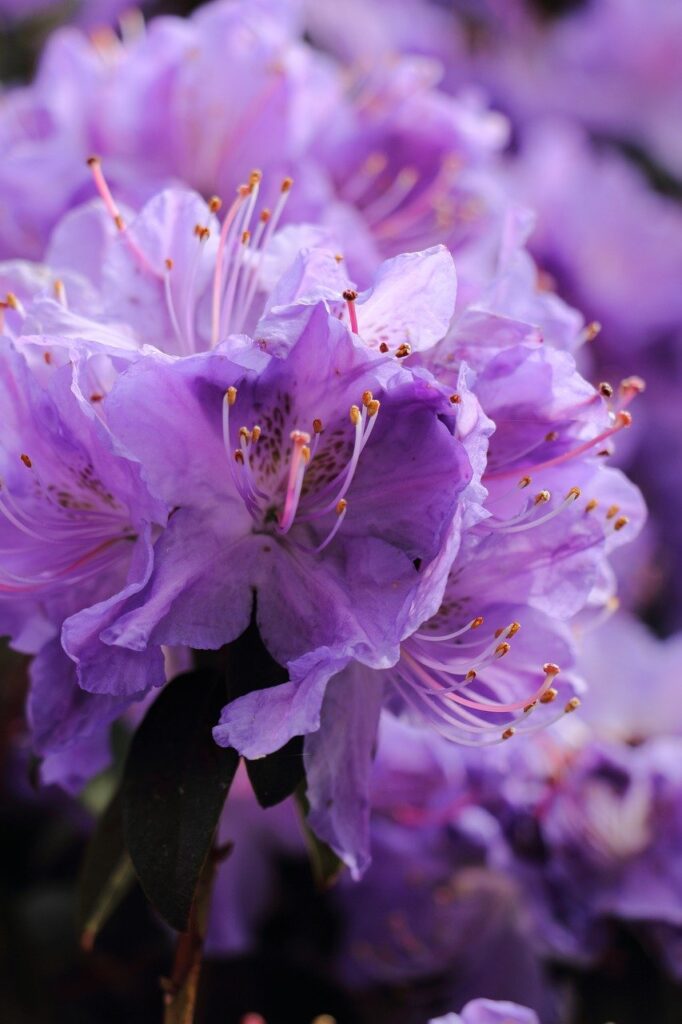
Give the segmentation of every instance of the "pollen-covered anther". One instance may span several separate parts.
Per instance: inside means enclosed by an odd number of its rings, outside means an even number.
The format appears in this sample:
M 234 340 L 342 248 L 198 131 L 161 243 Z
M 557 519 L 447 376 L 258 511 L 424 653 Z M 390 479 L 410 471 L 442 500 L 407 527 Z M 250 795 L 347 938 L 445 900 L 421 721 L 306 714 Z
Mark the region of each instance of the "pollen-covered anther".
M 367 408 L 373 398 L 373 393 L 369 390 L 363 391 L 362 400 L 362 404 Z
M 259 219 L 261 223 L 266 224 L 270 220 L 271 216 L 271 212 L 269 208 L 263 208 L 259 215 Z
M 214 194 L 209 200 L 208 205 L 210 212 L 215 214 L 219 212 L 222 207 L 222 202 L 221 198 Z
M 584 337 L 586 341 L 591 342 L 598 336 L 602 329 L 601 323 L 595 320 L 589 323 L 584 330 Z
M 565 706 L 564 710 L 566 714 L 573 712 L 579 708 L 581 703 L 578 697 L 574 697 L 569 700 Z
M 476 616 L 472 621 L 470 625 L 470 629 L 477 629 L 483 624 L 484 620 L 484 616 Z
M 461 403 L 461 397 L 458 393 L 454 393 L 449 396 L 449 400 L 451 404 L 455 405 Z
M 396 358 L 405 358 L 409 356 L 412 351 L 411 347 L 408 343 L 404 342 L 399 345 L 395 352 Z
M 629 518 L 626 516 L 621 516 L 614 522 L 614 530 L 619 531 L 625 527 L 629 522 Z
M 285 177 L 281 184 L 280 191 L 283 193 L 290 191 L 293 186 L 294 182 L 291 177 Z
M 543 671 L 546 675 L 555 676 L 559 674 L 560 670 L 559 666 L 554 663 L 545 663 L 543 666 Z
M 555 700 L 558 695 L 558 690 L 552 687 L 551 687 L 545 691 L 539 699 L 542 704 L 547 704 L 551 703 Z
M 581 491 L 579 487 L 573 486 L 568 490 L 565 500 L 577 500 L 581 495 Z
M 234 458 L 237 463 L 243 466 L 245 461 L 244 456 L 242 449 L 234 449 Z
M 5 300 L 7 307 L 13 310 L 18 311 L 20 307 L 19 301 L 17 297 L 14 293 L 8 291 Z
M 551 430 L 545 435 L 544 440 L 547 442 L 552 442 L 558 439 L 558 432 L 555 430 Z
M 514 620 L 511 624 L 506 634 L 506 638 L 510 639 L 517 634 L 521 627 L 520 623 Z
M 381 342 L 379 346 L 379 351 L 383 354 L 385 354 L 389 352 L 389 347 L 387 343 L 385 342 Z
M 466 673 L 465 679 L 470 682 L 476 679 L 477 675 L 476 671 L 472 669 Z
M 248 184 L 251 189 L 255 188 L 261 181 L 263 176 L 262 171 L 258 169 L 255 169 L 250 172 L 248 180 Z
M 252 443 L 256 443 L 260 439 L 262 432 L 260 425 L 254 425 L 251 431 L 251 439 Z
M 509 651 L 511 649 L 511 645 L 506 641 L 497 645 L 494 652 L 496 657 L 501 658 L 505 656 Z
M 241 241 L 242 245 L 246 246 L 249 244 L 251 237 L 251 233 L 249 230 L 245 230 L 242 232 Z
M 532 701 L 523 708 L 524 714 L 529 714 L 537 705 L 537 700 Z
M 208 239 L 210 235 L 210 229 L 197 223 L 194 228 L 194 233 L 197 238 L 202 242 Z
M 537 493 L 534 499 L 534 504 L 538 505 L 549 502 L 551 498 L 551 493 L 547 490 L 543 490 Z
M 319 418 L 315 418 L 312 423 L 312 427 L 314 434 L 321 434 L 323 430 L 323 421 Z
M 246 426 L 242 426 L 239 430 L 239 436 L 244 442 L 248 444 L 251 439 L 251 432 Z
M 519 484 L 518 483 L 519 488 L 523 489 L 527 487 L 531 484 L 532 480 L 531 476 L 526 475 L 520 479 Z
M 344 499 L 340 499 L 336 506 L 336 514 L 340 516 L 346 511 L 347 507 L 347 501 Z
M 229 405 L 232 406 L 235 404 L 237 396 L 237 389 L 233 386 L 229 386 L 226 391 L 226 397 Z
M 631 426 L 632 422 L 632 416 L 627 410 L 622 410 L 617 413 L 616 418 L 616 424 L 620 427 L 625 428 Z
M 20 458 L 23 464 L 28 468 L 32 468 L 32 461 L 27 454 L 21 454 Z
M 349 412 L 350 421 L 355 427 L 359 422 L 360 424 L 361 416 L 360 408 L 356 405 L 351 405 Z
M 614 395 L 614 390 L 611 384 L 607 382 L 601 382 L 598 386 L 599 393 L 606 399 L 610 399 Z
M 66 292 L 64 284 L 61 279 L 55 279 L 53 286 L 54 294 L 56 299 L 62 306 L 66 307 Z
M 367 415 L 369 419 L 376 416 L 380 408 L 380 403 L 377 399 L 372 399 L 367 406 Z
M 609 507 L 606 513 L 606 519 L 609 520 L 613 519 L 618 513 L 620 511 L 620 507 L 616 504 Z
M 173 268 L 174 264 L 172 258 L 166 258 L 164 261 L 165 268 L 170 272 Z
M 515 729 L 511 726 L 503 731 L 502 735 L 502 739 L 505 740 L 511 739 L 515 734 Z
M 586 513 L 589 513 L 593 511 L 597 508 L 599 503 L 597 499 L 593 498 L 586 503 L 585 510 Z

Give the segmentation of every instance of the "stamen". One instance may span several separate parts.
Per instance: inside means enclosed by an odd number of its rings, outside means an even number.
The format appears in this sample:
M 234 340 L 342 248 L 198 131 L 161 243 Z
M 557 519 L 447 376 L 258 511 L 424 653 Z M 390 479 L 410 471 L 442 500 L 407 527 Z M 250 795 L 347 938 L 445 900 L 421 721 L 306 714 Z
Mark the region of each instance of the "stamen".
M 28 468 L 32 468 L 32 461 L 27 454 L 21 454 L 20 458 L 22 463 Z
M 632 417 L 627 411 L 621 410 L 616 414 L 614 425 L 595 437 L 558 456 L 533 465 L 533 471 L 549 468 L 563 463 L 591 450 L 594 446 L 611 437 L 621 430 L 631 425 Z M 487 479 L 500 479 L 518 473 L 518 468 L 511 468 L 486 474 Z
M 92 156 L 87 159 L 87 163 L 91 170 L 96 188 L 104 203 L 106 209 L 118 230 L 123 232 L 125 225 L 121 213 L 114 199 L 102 170 L 101 163 L 98 157 Z
M 357 313 L 355 305 L 355 300 L 357 299 L 358 293 L 351 289 L 349 289 L 343 292 L 343 297 L 346 302 L 350 321 L 351 329 L 354 334 L 359 334 L 358 325 Z

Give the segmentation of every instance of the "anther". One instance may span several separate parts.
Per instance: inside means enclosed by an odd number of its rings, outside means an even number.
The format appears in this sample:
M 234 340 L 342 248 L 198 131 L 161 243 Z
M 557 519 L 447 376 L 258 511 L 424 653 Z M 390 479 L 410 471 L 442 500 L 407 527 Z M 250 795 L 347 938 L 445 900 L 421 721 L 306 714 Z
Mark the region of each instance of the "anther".
M 591 342 L 598 336 L 602 329 L 601 323 L 595 320 L 589 323 L 584 330 L 584 337 L 587 342 Z
M 336 514 L 341 515 L 346 510 L 347 506 L 347 501 L 344 499 L 340 499 L 336 506 Z
M 549 502 L 551 498 L 551 493 L 547 490 L 543 490 L 537 493 L 534 499 L 534 504 L 538 505 Z
M 241 449 L 234 449 L 234 458 L 237 463 L 244 466 L 244 455 Z
M 520 629 L 522 624 L 516 621 L 510 625 L 509 629 L 506 634 L 507 639 L 511 639 Z
M 355 426 L 360 422 L 361 416 L 360 410 L 357 405 L 351 405 L 349 413 L 351 423 Z
M 242 245 L 246 246 L 249 244 L 251 237 L 251 232 L 248 230 L 244 230 L 242 234 L 241 239 Z
M 632 422 L 632 416 L 629 412 L 625 410 L 621 410 L 616 417 L 616 422 L 619 426 L 623 427 L 627 427 L 631 426 Z
M 258 441 L 262 433 L 260 425 L 254 425 L 251 431 L 251 441 L 254 443 Z
M 548 432 L 545 436 L 544 440 L 547 442 L 552 442 L 558 439 L 558 432 L 554 430 Z
M 618 513 L 620 509 L 619 505 L 614 504 L 609 507 L 606 513 L 606 519 L 609 520 L 614 518 Z
M 242 426 L 239 430 L 239 437 L 247 443 L 249 443 L 251 439 L 251 433 L 246 426 Z
M 629 520 L 627 516 L 621 516 L 614 522 L 614 530 L 619 531 L 623 528 L 628 524 Z
M 380 407 L 380 403 L 377 399 L 372 399 L 367 406 L 367 412 L 368 418 L 373 418 L 378 412 Z
M 537 705 L 537 701 L 535 700 L 526 705 L 523 710 L 525 714 L 529 714 Z
M 565 706 L 564 710 L 567 714 L 572 712 L 576 710 L 580 707 L 580 701 L 578 697 L 574 697 L 569 700 Z
M 566 496 L 566 500 L 572 499 L 573 500 L 577 500 L 581 495 L 581 491 L 579 487 L 573 485 L 569 490 Z
M 219 196 L 214 195 L 209 199 L 208 206 L 210 211 L 215 214 L 219 212 L 222 207 L 222 201 Z
M 28 468 L 32 468 L 32 461 L 27 454 L 21 454 L 20 458 L 23 464 Z
M 292 177 L 285 177 L 282 182 L 281 187 L 281 192 L 284 193 L 288 192 L 292 187 L 294 183 Z
M 373 398 L 372 391 L 367 390 L 363 392 L 362 399 L 362 404 L 366 407 L 369 405 Z
M 601 382 L 598 386 L 599 393 L 605 398 L 609 399 L 609 398 L 613 397 L 614 390 L 611 384 L 607 382 Z
M 502 739 L 507 740 L 511 738 L 515 735 L 515 729 L 510 726 L 502 732 Z
M 385 354 L 389 352 L 389 347 L 387 343 L 385 342 L 381 342 L 379 346 L 379 351 L 383 354 Z
M 43 358 L 44 362 L 48 365 L 51 365 L 52 361 L 52 355 L 49 351 L 45 351 L 43 354 Z
M 622 393 L 627 394 L 631 393 L 638 394 L 643 392 L 646 388 L 646 383 L 640 376 L 631 376 L 620 381 L 619 389 Z
M 15 294 L 11 292 L 7 292 L 5 301 L 7 306 L 15 311 L 19 309 L 19 302 Z
M 476 679 L 477 675 L 476 671 L 472 669 L 467 672 L 467 673 L 465 677 L 466 681 L 470 682 Z
M 451 404 L 456 405 L 454 404 L 459 404 L 461 401 L 461 397 L 458 393 L 454 393 L 449 396 L 449 400 Z
M 312 425 L 314 434 L 321 434 L 323 430 L 323 424 L 321 419 L 315 418 Z
M 90 402 L 97 403 L 103 400 L 104 396 L 99 392 L 95 392 L 90 395 Z
M 271 212 L 269 208 L 264 208 L 259 215 L 259 219 L 261 223 L 266 224 L 270 220 L 271 216 Z
M 543 666 L 543 671 L 546 675 L 555 676 L 559 674 L 560 670 L 559 666 L 554 663 L 545 663 Z
M 474 629 L 479 628 L 484 622 L 484 616 L 477 616 L 472 620 L 470 629 Z
M 407 343 L 403 343 L 396 349 L 395 354 L 397 358 L 405 358 L 411 354 L 411 346 Z
M 306 464 L 310 461 L 311 455 L 311 448 L 305 444 L 301 446 L 301 456 Z
M 505 641 L 499 644 L 495 649 L 495 655 L 500 658 L 505 656 L 509 651 L 511 649 L 511 645 Z
M 226 394 L 227 400 L 229 405 L 232 406 L 235 404 L 237 396 L 237 389 L 233 386 L 227 387 Z
M 597 499 L 593 498 L 587 502 L 585 508 L 585 512 L 588 513 L 592 512 L 597 507 L 599 503 Z
M 333 257 L 335 261 L 339 264 L 344 261 L 344 256 L 339 253 L 335 253 Z
M 250 172 L 248 180 L 248 185 L 251 190 L 255 188 L 261 181 L 263 176 L 261 171 L 259 169 L 255 169 Z
M 174 263 L 172 259 L 170 258 L 166 258 L 164 262 L 165 267 L 169 272 L 173 269 Z
M 528 487 L 531 483 L 533 479 L 529 476 L 525 476 L 520 479 L 518 487 L 522 489 Z
M 547 704 L 551 703 L 555 700 L 558 695 L 558 692 L 555 688 L 551 687 L 545 691 L 539 699 L 542 704 Z

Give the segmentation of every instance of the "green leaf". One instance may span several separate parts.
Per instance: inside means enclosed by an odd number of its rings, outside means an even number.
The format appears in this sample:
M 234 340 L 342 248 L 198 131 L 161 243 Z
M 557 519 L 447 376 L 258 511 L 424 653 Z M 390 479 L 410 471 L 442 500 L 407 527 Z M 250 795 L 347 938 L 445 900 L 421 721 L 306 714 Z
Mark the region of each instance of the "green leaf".
M 196 671 L 179 676 L 166 686 L 149 710 L 133 738 L 125 767 L 122 788 L 123 825 L 126 844 L 139 880 L 147 897 L 160 915 L 177 931 L 186 931 L 196 886 L 211 846 L 221 811 L 240 760 L 235 750 L 219 748 L 211 735 L 226 699 L 224 683 L 220 675 L 204 671 Z
M 326 889 L 334 885 L 345 868 L 345 864 L 329 846 L 317 837 L 308 824 L 307 817 L 309 810 L 309 804 L 304 785 L 299 785 L 296 791 L 296 802 L 307 847 L 312 870 L 315 881 L 319 888 Z
M 101 816 L 85 853 L 79 880 L 77 922 L 83 948 L 87 951 L 91 950 L 99 932 L 134 883 L 135 877 L 133 867 L 124 845 L 120 794 L 116 793 L 112 798 Z
M 272 807 L 291 796 L 304 778 L 303 755 L 303 737 L 294 737 L 281 749 L 265 757 L 255 760 L 245 760 L 248 775 L 259 805 L 264 808 Z
M 224 649 L 228 686 L 229 699 L 233 700 L 254 690 L 266 689 L 288 680 L 287 670 L 274 660 L 264 645 L 257 627 L 255 609 L 250 624 L 244 633 Z M 261 806 L 267 808 L 275 805 L 292 795 L 304 777 L 303 760 L 303 737 L 295 737 L 279 750 L 263 758 L 246 762 L 247 771 L 256 797 Z

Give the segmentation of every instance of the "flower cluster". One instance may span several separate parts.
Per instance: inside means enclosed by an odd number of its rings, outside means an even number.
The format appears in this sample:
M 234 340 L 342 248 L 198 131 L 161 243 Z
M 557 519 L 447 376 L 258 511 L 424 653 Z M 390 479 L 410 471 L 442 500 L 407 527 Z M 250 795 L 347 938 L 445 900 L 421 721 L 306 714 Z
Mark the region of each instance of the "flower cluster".
M 217 836 L 238 850 L 219 870 L 207 937 L 212 953 L 248 947 L 274 886 L 274 861 L 302 853 L 286 806 L 264 827 L 247 789 L 268 805 L 256 774 L 274 764 L 301 805 L 308 842 L 350 869 L 329 901 L 344 928 L 332 971 L 351 990 L 436 980 L 439 1010 L 465 1008 L 431 1024 L 552 1023 L 561 1013 L 544 962 L 591 963 L 605 950 L 610 922 L 629 922 L 677 974 L 682 913 L 676 847 L 682 834 L 675 680 L 679 643 L 654 639 L 629 615 L 615 614 L 618 584 L 633 609 L 673 591 L 675 584 L 643 568 L 647 551 L 673 530 L 671 578 L 682 546 L 676 512 L 658 505 L 648 535 L 643 497 L 623 467 L 655 498 L 679 490 L 675 442 L 659 457 L 660 437 L 674 434 L 681 327 L 679 210 L 671 196 L 656 195 L 611 139 L 645 145 L 675 174 L 675 144 L 634 104 L 618 105 L 609 91 L 580 125 L 571 121 L 577 72 L 594 67 L 595 25 L 611 25 L 627 52 L 638 36 L 636 4 L 601 1 L 568 17 L 541 20 L 523 3 L 470 5 L 356 0 L 363 24 L 327 3 L 216 0 L 186 17 L 124 18 L 119 32 L 64 28 L 51 35 L 31 84 L 6 90 L 0 108 L 0 633 L 31 659 L 27 717 L 42 780 L 76 793 L 110 762 L 111 725 L 162 709 L 180 669 L 192 673 L 198 706 L 218 676 L 222 689 L 204 736 L 211 758 L 244 758 Z M 661 17 L 647 26 L 640 87 L 680 95 Z M 244 637 L 256 637 L 267 671 L 235 655 Z M 620 64 L 611 53 L 601 72 L 617 92 Z M 662 401 L 647 405 L 642 376 Z

